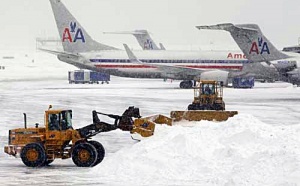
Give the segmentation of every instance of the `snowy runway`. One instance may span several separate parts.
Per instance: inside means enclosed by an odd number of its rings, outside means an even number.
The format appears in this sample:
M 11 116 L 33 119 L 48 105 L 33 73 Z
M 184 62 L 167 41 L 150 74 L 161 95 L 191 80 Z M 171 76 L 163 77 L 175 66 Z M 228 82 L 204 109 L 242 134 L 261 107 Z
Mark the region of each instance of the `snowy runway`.
M 35 169 L 25 167 L 20 159 L 16 159 L 7 155 L 0 151 L 0 171 L 1 185 L 40 185 L 44 184 L 51 185 L 154 185 L 300 185 L 299 177 L 300 173 L 300 89 L 285 83 L 263 84 L 257 83 L 255 89 L 224 89 L 224 96 L 227 110 L 237 110 L 241 114 L 222 123 L 206 122 L 192 123 L 190 127 L 175 126 L 171 127 L 158 127 L 157 135 L 139 143 L 130 139 L 130 134 L 118 130 L 107 133 L 102 133 L 94 138 L 104 144 L 107 153 L 103 162 L 94 168 L 77 168 L 71 160 L 55 160 L 51 166 Z M 49 104 L 56 108 L 69 108 L 73 110 L 73 125 L 75 129 L 91 123 L 92 119 L 91 111 L 95 110 L 106 113 L 121 114 L 129 106 L 139 107 L 142 116 L 161 113 L 168 116 L 171 110 L 185 110 L 192 100 L 193 96 L 192 90 L 182 90 L 178 88 L 178 81 L 173 82 L 149 79 L 130 79 L 113 77 L 110 84 L 96 85 L 69 85 L 65 79 L 64 75 L 51 81 L 47 80 L 47 74 L 41 74 L 42 78 L 31 81 L 13 80 L 3 79 L 0 83 L 0 99 L 1 103 L 0 112 L 0 146 L 1 150 L 7 142 L 8 129 L 23 127 L 23 112 L 27 113 L 28 125 L 33 127 L 35 123 L 43 124 L 43 115 Z

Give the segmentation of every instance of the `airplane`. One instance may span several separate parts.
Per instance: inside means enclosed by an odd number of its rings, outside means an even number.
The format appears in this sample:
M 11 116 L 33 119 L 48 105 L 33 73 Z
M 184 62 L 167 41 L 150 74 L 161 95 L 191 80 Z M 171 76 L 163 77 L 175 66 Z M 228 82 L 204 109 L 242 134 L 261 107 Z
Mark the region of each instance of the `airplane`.
M 277 69 L 280 74 L 280 80 L 284 81 L 289 82 L 298 86 L 300 85 L 300 54 L 292 51 L 287 52 L 283 51 L 279 51 L 264 35 L 258 25 L 254 24 L 239 24 L 225 23 L 221 24 L 206 26 L 196 26 L 196 28 L 201 29 L 220 30 L 224 30 L 229 32 L 239 47 L 243 52 L 247 58 L 252 62 L 265 62 L 273 66 Z
M 64 51 L 57 51 L 46 49 L 40 49 L 40 50 L 57 55 L 58 59 L 62 61 L 82 69 L 86 69 L 109 73 L 110 74 L 116 76 L 136 78 L 156 78 L 181 80 L 180 84 L 180 88 L 191 88 L 194 84 L 193 80 L 198 79 L 210 79 L 224 82 L 225 86 L 228 82 L 228 78 L 235 76 L 237 72 L 240 76 L 244 64 L 249 62 L 241 52 L 229 51 L 182 51 L 160 50 L 149 50 L 135 51 L 135 54 L 143 64 L 137 63 L 132 63 L 128 58 L 126 51 L 94 41 L 91 37 L 81 25 L 67 9 L 60 0 L 50 0 L 51 5 L 54 15 Z M 163 64 L 168 68 L 161 68 Z
M 252 63 L 250 64 L 245 64 L 243 68 L 243 72 L 235 72 L 234 75 L 236 77 L 255 77 L 256 79 L 260 79 L 266 81 L 270 81 L 273 79 L 269 78 L 269 79 L 265 77 L 275 77 L 274 71 L 270 71 L 270 68 L 267 68 L 259 63 Z M 123 44 L 124 47 L 129 59 L 132 63 L 135 63 L 144 64 L 143 62 L 139 60 L 129 48 L 127 44 Z M 168 68 L 168 66 L 164 65 L 162 65 L 157 68 L 162 68 L 162 69 L 167 70 Z M 206 80 L 210 80 L 208 77 Z M 174 68 L 174 66 L 170 67 L 172 68 Z M 255 70 L 255 74 L 253 73 Z M 263 74 L 265 75 L 260 75 Z M 155 66 L 157 67 L 157 65 Z M 173 70 L 175 69 L 171 69 Z
M 300 53 L 300 36 L 298 39 L 298 45 L 291 46 L 285 47 L 284 47 L 282 51 L 285 52 L 291 52 Z
M 291 52 L 300 53 L 300 45 L 296 45 L 294 46 L 284 47 L 282 51 L 285 52 Z
M 137 40 L 139 44 L 143 50 L 165 50 L 165 48 L 162 43 L 159 43 L 160 47 L 158 47 L 156 43 L 154 41 L 150 36 L 149 32 L 146 30 L 136 30 L 132 31 L 116 32 L 102 32 L 105 34 L 130 34 L 134 36 Z

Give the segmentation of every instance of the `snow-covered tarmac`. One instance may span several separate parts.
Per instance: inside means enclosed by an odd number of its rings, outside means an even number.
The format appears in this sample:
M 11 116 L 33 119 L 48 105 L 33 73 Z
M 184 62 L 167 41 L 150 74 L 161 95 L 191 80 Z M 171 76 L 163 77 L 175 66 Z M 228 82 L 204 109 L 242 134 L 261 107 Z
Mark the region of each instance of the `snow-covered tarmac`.
M 76 85 L 70 85 L 67 81 L 67 66 L 46 61 L 48 65 L 15 66 L 0 72 L 0 185 L 132 185 L 266 185 L 291 186 L 300 185 L 300 89 L 289 84 L 285 83 L 263 84 L 257 83 L 255 89 L 235 89 L 225 88 L 224 93 L 227 110 L 237 110 L 240 114 L 224 122 L 219 123 L 207 121 L 184 123 L 190 127 L 175 126 L 171 127 L 165 126 L 157 127 L 155 136 L 139 142 L 133 141 L 128 133 L 117 130 L 112 132 L 100 134 L 94 138 L 101 142 L 107 151 L 106 156 L 102 163 L 92 168 L 77 168 L 71 160 L 56 160 L 49 167 L 37 168 L 27 168 L 20 159 L 16 159 L 5 154 L 2 149 L 7 143 L 8 129 L 23 127 L 23 112 L 27 113 L 28 125 L 34 126 L 35 123 L 43 124 L 43 114 L 50 103 L 56 108 L 69 108 L 73 110 L 73 125 L 75 129 L 92 123 L 91 111 L 95 110 L 106 113 L 121 114 L 129 106 L 139 107 L 142 116 L 160 113 L 166 115 L 172 110 L 184 110 L 192 100 L 193 94 L 192 90 L 183 90 L 178 88 L 178 80 L 174 82 L 151 79 L 136 79 L 113 77 L 110 84 Z

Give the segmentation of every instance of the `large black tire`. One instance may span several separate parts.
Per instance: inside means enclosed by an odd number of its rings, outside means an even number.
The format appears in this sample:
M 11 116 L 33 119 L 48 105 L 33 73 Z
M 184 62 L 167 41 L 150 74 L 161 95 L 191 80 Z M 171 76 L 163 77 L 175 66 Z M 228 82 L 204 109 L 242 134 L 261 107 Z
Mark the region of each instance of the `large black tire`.
M 222 110 L 225 110 L 225 103 L 226 102 L 222 101 Z
M 188 106 L 188 110 L 205 110 L 204 106 L 203 105 L 195 104 L 191 104 L 189 105 Z
M 44 147 L 39 143 L 30 143 L 23 147 L 23 148 L 20 155 L 23 162 L 26 166 L 30 167 L 34 167 L 43 166 L 46 160 L 46 155 Z
M 189 104 L 191 105 L 188 105 L 188 110 L 197 110 L 196 107 L 197 106 L 193 104 Z
M 221 104 L 214 104 L 213 106 L 213 110 L 214 110 L 221 111 L 219 110 L 224 111 L 225 109 L 225 104 L 223 100 Z
M 75 165 L 76 165 L 79 167 L 90 167 L 94 165 L 97 160 L 98 154 L 96 148 L 92 145 L 88 143 L 80 143 L 76 144 L 72 152 L 72 159 Z
M 96 141 L 89 141 L 89 143 L 93 145 L 96 149 L 98 154 L 97 159 L 93 166 L 95 166 L 101 162 L 104 158 L 105 154 L 105 150 L 103 146 L 100 142 Z

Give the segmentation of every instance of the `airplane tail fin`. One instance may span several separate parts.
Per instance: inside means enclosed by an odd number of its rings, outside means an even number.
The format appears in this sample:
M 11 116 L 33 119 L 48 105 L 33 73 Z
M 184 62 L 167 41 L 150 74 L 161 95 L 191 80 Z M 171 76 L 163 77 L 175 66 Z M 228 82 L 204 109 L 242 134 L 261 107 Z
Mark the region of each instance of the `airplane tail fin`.
M 229 32 L 239 47 L 250 61 L 256 62 L 260 62 L 264 61 L 269 63 L 270 61 L 288 58 L 291 57 L 276 49 L 274 45 L 264 36 L 260 29 L 258 25 L 254 24 L 242 24 L 234 25 L 230 23 L 226 23 L 224 24 L 220 24 L 208 26 L 196 26 L 196 28 L 201 29 L 220 30 L 224 30 Z
M 103 33 L 110 34 L 130 34 L 134 36 L 137 40 L 139 44 L 142 48 L 144 50 L 166 50 L 163 48 L 159 48 L 150 36 L 149 32 L 146 30 L 136 30 L 134 31 L 115 32 L 105 32 Z
M 159 43 L 161 51 L 162 50 L 166 50 L 166 49 L 162 43 Z
M 136 33 L 133 33 L 133 34 L 136 38 L 140 45 L 143 49 L 144 50 L 161 50 L 156 44 L 150 36 L 150 35 L 147 30 L 136 30 Z
M 68 10 L 65 6 L 61 1 L 62 0 L 50 0 L 51 5 L 54 15 L 58 30 L 62 43 L 64 51 L 72 53 L 76 53 L 87 52 L 97 50 L 116 50 L 116 48 L 99 43 L 92 39 L 90 36 L 75 18 Z

